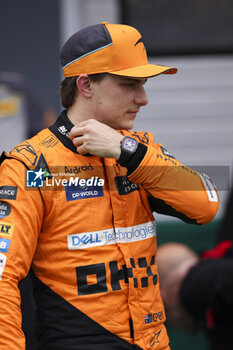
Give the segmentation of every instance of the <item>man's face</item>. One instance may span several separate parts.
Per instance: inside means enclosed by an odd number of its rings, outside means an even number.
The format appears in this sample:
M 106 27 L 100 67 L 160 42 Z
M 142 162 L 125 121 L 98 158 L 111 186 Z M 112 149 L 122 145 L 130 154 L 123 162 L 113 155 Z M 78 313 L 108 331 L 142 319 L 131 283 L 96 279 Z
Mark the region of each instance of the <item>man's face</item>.
M 94 95 L 93 94 L 94 102 L 94 118 L 101 122 L 106 124 L 115 129 L 122 129 L 129 130 L 134 127 L 134 121 L 140 108 L 148 103 L 148 99 L 143 86 L 147 79 L 135 79 L 117 76 L 108 74 L 104 79 L 99 82 L 91 82 Z

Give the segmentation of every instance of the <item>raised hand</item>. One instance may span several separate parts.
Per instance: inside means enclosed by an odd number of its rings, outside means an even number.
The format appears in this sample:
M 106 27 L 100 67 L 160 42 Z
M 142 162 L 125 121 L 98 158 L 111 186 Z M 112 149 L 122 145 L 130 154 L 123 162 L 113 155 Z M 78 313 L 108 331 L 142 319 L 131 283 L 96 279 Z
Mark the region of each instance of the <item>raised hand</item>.
M 120 143 L 123 138 L 123 135 L 114 129 L 94 119 L 90 119 L 81 122 L 72 128 L 70 132 L 70 137 L 76 147 L 79 154 L 90 154 L 101 157 L 112 158 L 119 159 L 121 151 L 120 148 Z

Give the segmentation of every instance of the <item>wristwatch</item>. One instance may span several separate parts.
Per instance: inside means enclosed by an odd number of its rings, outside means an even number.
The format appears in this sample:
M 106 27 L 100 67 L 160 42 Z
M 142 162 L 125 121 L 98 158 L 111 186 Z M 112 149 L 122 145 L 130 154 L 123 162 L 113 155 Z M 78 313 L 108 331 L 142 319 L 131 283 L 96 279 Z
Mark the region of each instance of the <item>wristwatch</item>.
M 130 159 L 132 155 L 136 152 L 138 145 L 138 144 L 137 140 L 128 136 L 127 136 L 123 138 L 121 142 L 121 153 L 119 158 L 118 161 L 121 165 L 126 165 L 127 163 Z

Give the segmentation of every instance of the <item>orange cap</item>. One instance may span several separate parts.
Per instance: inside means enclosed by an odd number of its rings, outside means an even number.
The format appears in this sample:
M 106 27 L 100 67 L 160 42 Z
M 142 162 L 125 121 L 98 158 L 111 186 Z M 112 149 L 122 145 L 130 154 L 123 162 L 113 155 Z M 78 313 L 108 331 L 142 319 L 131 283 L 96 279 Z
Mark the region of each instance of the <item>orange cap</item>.
M 138 78 L 148 78 L 162 73 L 167 74 L 173 74 L 177 72 L 177 68 L 151 64 L 148 63 L 146 50 L 140 33 L 133 27 L 127 25 L 117 24 L 110 24 L 104 21 L 103 23 L 87 27 L 81 30 L 70 37 L 62 49 L 60 57 L 63 71 L 65 77 L 77 76 L 81 74 L 85 74 L 108 73 L 123 76 Z

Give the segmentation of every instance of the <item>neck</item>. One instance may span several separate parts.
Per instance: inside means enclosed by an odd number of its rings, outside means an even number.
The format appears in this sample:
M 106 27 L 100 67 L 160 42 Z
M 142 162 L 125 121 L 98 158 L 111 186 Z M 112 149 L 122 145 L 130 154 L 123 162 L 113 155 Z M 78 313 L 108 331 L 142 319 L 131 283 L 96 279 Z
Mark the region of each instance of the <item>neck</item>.
M 85 103 L 86 101 L 81 100 L 83 99 L 77 99 L 74 104 L 70 107 L 69 107 L 67 111 L 67 115 L 71 122 L 75 125 L 79 123 L 88 119 L 93 118 L 93 114 L 94 115 L 91 109 L 91 104 L 89 103 Z
M 79 109 L 75 108 L 74 104 L 73 106 L 69 107 L 67 111 L 67 115 L 71 122 L 75 125 L 84 120 L 85 120 L 84 116 L 83 115 Z

